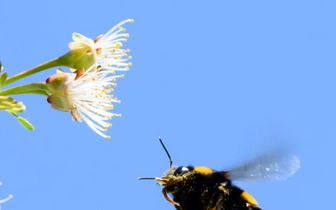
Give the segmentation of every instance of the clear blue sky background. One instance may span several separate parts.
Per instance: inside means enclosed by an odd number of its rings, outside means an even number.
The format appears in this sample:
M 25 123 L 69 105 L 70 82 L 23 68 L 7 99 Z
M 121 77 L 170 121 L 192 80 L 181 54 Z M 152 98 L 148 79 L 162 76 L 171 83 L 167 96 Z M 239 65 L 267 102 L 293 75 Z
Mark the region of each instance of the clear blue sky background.
M 101 138 L 83 123 L 73 123 L 69 114 L 53 110 L 42 96 L 19 96 L 15 98 L 26 103 L 27 109 L 23 116 L 29 119 L 37 129 L 33 132 L 26 131 L 7 113 L 1 111 L 0 144 L 0 198 L 12 193 L 14 198 L 1 206 L 5 210 L 33 209 L 38 210 L 51 210 L 174 209 L 162 196 L 160 187 L 149 181 L 136 181 L 138 176 L 161 176 L 169 167 L 168 160 L 158 141 L 158 136 L 162 137 L 171 154 L 176 165 L 206 165 L 218 170 L 224 170 L 244 162 L 279 145 L 287 145 L 293 149 L 301 161 L 301 168 L 293 177 L 283 182 L 237 182 L 238 185 L 253 195 L 264 209 L 330 209 L 334 198 L 335 181 L 336 103 L 336 41 L 335 14 L 336 2 L 331 0 L 217 1 L 147 1 L 100 0 L 90 1 L 0 1 L 0 59 L 10 76 L 67 52 L 72 33 L 78 32 L 92 38 L 104 33 L 117 23 L 128 18 L 133 18 L 136 23 L 125 25 L 131 37 L 124 46 L 131 49 L 133 66 L 124 79 L 119 80 L 115 93 L 122 103 L 116 106 L 115 111 L 122 113 L 124 117 L 112 119 L 113 126 L 109 131 L 111 141 Z M 51 69 L 21 82 L 43 81 L 56 71 Z

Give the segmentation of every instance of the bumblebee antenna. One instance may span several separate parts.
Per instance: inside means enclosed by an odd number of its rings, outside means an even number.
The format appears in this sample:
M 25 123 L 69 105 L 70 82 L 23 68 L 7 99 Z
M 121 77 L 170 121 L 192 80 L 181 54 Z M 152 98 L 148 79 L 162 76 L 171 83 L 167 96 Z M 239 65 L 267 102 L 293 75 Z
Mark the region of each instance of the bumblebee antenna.
M 159 140 L 167 155 L 169 159 L 170 163 L 170 167 L 171 169 L 172 165 L 173 162 L 169 153 L 162 141 L 160 136 L 159 139 Z
M 169 159 L 170 163 L 170 167 L 171 169 L 172 165 L 173 162 L 169 153 L 162 141 L 160 136 L 159 139 L 159 140 L 167 155 Z M 141 180 L 153 180 L 162 181 L 162 179 L 161 178 L 153 177 L 140 177 L 136 179 Z M 171 198 L 170 201 L 167 197 L 167 199 L 170 203 Z M 163 193 L 165 194 L 165 198 L 167 193 Z
M 136 179 L 138 180 L 155 180 L 155 177 L 140 177 L 138 178 Z

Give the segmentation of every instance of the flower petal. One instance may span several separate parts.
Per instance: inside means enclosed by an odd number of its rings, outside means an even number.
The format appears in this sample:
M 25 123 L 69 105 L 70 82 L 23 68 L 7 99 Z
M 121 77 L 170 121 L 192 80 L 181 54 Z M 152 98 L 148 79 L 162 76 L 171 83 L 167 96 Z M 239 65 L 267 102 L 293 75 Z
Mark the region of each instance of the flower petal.
M 94 45 L 94 44 L 93 40 L 88 38 L 81 34 L 77 33 L 73 33 L 72 38 L 75 41 L 70 43 L 72 43 L 70 47 L 70 49 L 73 49 L 85 47 L 93 47 Z

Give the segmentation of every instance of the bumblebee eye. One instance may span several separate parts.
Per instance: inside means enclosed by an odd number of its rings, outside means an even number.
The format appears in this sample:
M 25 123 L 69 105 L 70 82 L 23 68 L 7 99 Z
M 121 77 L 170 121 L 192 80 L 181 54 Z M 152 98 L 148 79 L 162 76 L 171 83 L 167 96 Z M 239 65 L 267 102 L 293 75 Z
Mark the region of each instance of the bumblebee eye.
M 175 171 L 173 175 L 176 176 L 182 175 L 183 174 L 189 171 L 189 169 L 188 168 L 184 166 L 179 166 L 181 167 L 178 167 Z

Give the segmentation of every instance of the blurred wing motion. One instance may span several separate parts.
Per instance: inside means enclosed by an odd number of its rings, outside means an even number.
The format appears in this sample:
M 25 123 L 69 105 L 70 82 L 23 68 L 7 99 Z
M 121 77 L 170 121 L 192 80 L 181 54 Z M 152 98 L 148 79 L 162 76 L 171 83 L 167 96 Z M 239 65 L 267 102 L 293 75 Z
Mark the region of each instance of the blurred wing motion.
M 273 180 L 278 181 L 287 179 L 291 176 L 299 169 L 300 165 L 300 160 L 294 155 L 287 154 L 282 152 L 277 152 L 273 153 L 267 154 L 256 159 L 242 166 L 233 169 L 227 172 L 227 176 L 232 180 Z

